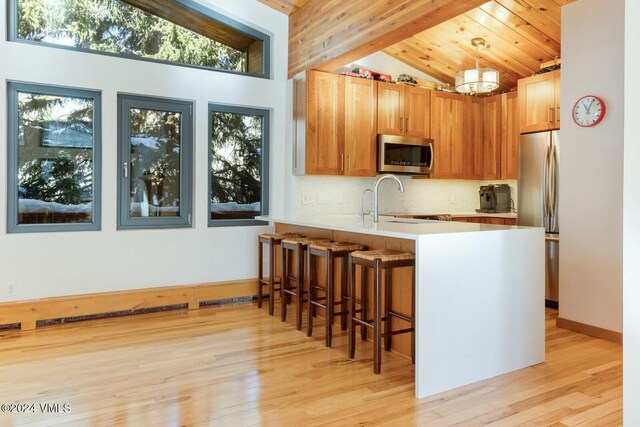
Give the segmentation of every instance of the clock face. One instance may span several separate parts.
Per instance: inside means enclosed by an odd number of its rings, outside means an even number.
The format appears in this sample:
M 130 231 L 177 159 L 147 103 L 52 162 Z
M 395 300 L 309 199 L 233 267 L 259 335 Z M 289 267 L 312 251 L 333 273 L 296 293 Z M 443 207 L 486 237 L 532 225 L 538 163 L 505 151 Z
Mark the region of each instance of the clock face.
M 600 122 L 604 117 L 606 109 L 604 102 L 602 99 L 596 96 L 588 95 L 579 99 L 574 106 L 573 111 L 573 119 L 576 124 L 583 127 L 589 127 L 594 126 Z

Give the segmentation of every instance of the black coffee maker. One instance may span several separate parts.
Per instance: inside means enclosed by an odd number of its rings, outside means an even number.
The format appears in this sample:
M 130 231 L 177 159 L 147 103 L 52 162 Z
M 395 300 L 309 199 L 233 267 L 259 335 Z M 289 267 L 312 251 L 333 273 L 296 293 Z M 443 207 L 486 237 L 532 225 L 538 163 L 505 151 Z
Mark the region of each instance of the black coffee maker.
M 511 205 L 510 188 L 508 184 L 498 184 L 492 185 L 481 186 L 479 190 L 480 202 L 480 209 L 476 209 L 476 212 L 487 213 L 506 213 L 511 211 Z

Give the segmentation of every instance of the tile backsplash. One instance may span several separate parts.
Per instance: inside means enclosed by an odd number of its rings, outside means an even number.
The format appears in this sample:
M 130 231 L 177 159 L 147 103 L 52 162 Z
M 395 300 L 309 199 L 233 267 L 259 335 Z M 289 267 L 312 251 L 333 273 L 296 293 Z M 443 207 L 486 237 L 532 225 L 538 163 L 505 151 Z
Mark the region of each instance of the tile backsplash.
M 517 180 L 492 181 L 413 179 L 409 177 L 400 177 L 406 191 L 400 194 L 394 181 L 382 181 L 379 190 L 379 213 L 473 213 L 479 206 L 478 190 L 480 185 L 506 183 L 511 187 L 511 195 L 515 205 L 517 198 Z M 298 214 L 356 214 L 360 212 L 363 191 L 368 188 L 372 189 L 376 178 L 354 178 L 325 176 L 295 176 L 290 189 L 295 197 L 295 202 L 289 204 L 289 209 Z M 372 194 L 368 192 L 365 196 L 365 209 L 372 209 Z

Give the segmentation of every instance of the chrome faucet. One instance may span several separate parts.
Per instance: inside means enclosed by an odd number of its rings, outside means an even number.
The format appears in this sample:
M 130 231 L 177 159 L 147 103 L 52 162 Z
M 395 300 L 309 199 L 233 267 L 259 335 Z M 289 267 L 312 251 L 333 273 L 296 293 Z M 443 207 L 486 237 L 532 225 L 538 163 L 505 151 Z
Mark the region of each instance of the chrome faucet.
M 402 183 L 398 177 L 392 174 L 386 174 L 379 177 L 376 182 L 374 186 L 373 195 L 373 221 L 378 223 L 378 191 L 380 183 L 386 179 L 393 179 L 397 182 L 398 190 L 402 193 L 404 192 L 404 188 Z

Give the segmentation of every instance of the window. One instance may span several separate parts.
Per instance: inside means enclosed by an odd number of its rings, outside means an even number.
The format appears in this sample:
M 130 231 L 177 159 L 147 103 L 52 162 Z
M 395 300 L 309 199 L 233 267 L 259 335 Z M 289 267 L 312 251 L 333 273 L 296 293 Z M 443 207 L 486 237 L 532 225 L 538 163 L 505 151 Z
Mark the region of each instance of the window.
M 239 23 L 192 0 L 157 1 L 137 0 L 9 0 L 10 11 L 9 30 L 10 40 L 34 43 L 106 54 L 242 73 L 269 77 L 269 36 L 243 24 Z
M 242 225 L 265 224 L 254 219 L 257 215 L 266 215 L 268 211 L 268 125 L 269 111 L 260 109 L 216 105 L 210 104 L 209 109 L 209 196 L 209 226 Z
M 192 102 L 123 95 L 118 96 L 118 106 L 119 163 L 121 168 L 119 184 L 118 228 L 170 228 L 191 226 L 192 139 Z
M 100 93 L 91 91 L 9 82 L 8 90 L 8 232 L 100 230 L 100 166 L 101 162 Z

